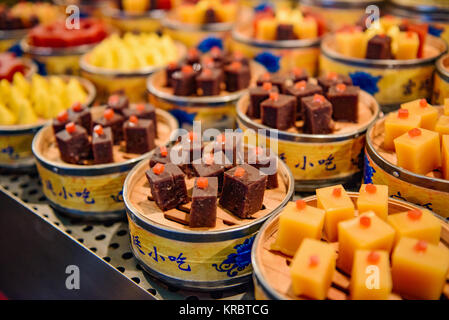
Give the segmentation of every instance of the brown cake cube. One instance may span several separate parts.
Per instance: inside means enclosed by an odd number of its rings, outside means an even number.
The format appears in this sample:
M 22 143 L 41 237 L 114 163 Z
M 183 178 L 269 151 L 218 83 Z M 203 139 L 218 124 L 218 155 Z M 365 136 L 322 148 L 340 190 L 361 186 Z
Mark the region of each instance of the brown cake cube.
M 171 148 L 165 146 L 161 146 L 161 147 L 155 149 L 150 159 L 149 164 L 150 168 L 157 164 L 157 163 L 166 164 L 171 162 L 170 160 L 170 156 Z
M 107 106 L 107 107 L 111 109 L 116 113 L 122 115 L 123 115 L 123 111 L 129 107 L 129 103 L 128 99 L 125 94 L 119 93 L 111 95 L 108 99 Z
M 203 159 L 203 162 L 199 164 L 192 164 L 193 169 L 196 177 L 217 177 L 218 181 L 218 189 L 221 193 L 223 182 L 224 167 L 222 165 L 216 164 L 213 155 L 209 154 Z
M 154 125 L 154 133 L 156 138 L 157 136 L 157 125 L 156 110 L 155 108 L 152 104 L 140 103 L 139 104 L 133 105 L 128 108 L 123 110 L 123 115 L 125 119 L 129 119 L 133 115 L 140 119 L 143 119 L 152 120 Z
M 216 23 L 220 22 L 220 20 L 218 16 L 213 8 L 208 8 L 205 13 L 204 22 L 205 23 L 207 24 L 212 23 Z
M 221 151 L 216 151 L 212 153 L 213 159 L 214 157 L 214 162 L 219 165 L 226 171 L 230 169 L 235 166 L 235 165 L 231 159 L 229 159 L 225 152 Z
M 215 227 L 216 223 L 217 204 L 218 186 L 218 181 L 216 177 L 200 177 L 196 179 L 192 194 L 192 201 L 189 219 L 189 226 L 193 228 L 206 227 Z
M 96 125 L 100 125 L 104 128 L 109 127 L 111 128 L 114 140 L 114 144 L 118 145 L 123 139 L 123 124 L 125 120 L 124 117 L 116 113 L 111 109 L 106 109 L 104 112 L 102 117 L 94 121 L 94 126 Z
M 113 137 L 111 128 L 103 128 L 100 124 L 94 127 L 92 135 L 92 146 L 94 162 L 95 164 L 99 164 L 110 163 L 114 162 L 113 153 Z
M 282 41 L 285 40 L 296 40 L 297 38 L 296 34 L 294 32 L 293 25 L 291 24 L 279 23 L 276 29 L 276 40 Z
M 325 134 L 332 133 L 334 125 L 332 119 L 332 106 L 330 102 L 321 95 L 317 94 L 316 95 L 303 98 L 302 101 L 303 105 L 304 131 L 305 133 L 314 134 Z
M 260 118 L 260 104 L 264 101 L 268 99 L 270 92 L 279 92 L 278 87 L 274 86 L 270 82 L 266 82 L 261 86 L 254 87 L 249 89 L 250 103 L 247 110 L 247 115 L 251 118 Z
M 226 56 L 224 62 L 225 65 L 230 64 L 234 62 L 239 62 L 243 65 L 249 66 L 251 61 L 240 52 L 236 51 L 236 52 L 231 53 Z
M 298 67 L 294 67 L 289 74 L 290 79 L 295 83 L 301 81 L 307 81 L 309 76 L 308 77 L 308 73 L 305 69 Z
M 165 85 L 168 87 L 172 87 L 172 75 L 176 72 L 181 70 L 181 66 L 176 62 L 170 62 L 165 69 L 166 81 Z
M 190 178 L 196 175 L 195 174 L 192 164 L 197 163 L 201 163 L 202 154 L 204 147 L 204 145 L 199 139 L 195 133 L 191 131 L 187 135 L 182 137 L 179 143 L 172 147 L 171 155 L 175 155 L 176 159 L 171 158 L 171 162 L 179 166 L 184 173 Z
M 152 120 L 139 119 L 135 116 L 132 116 L 124 123 L 123 128 L 126 145 L 126 152 L 129 153 L 143 154 L 155 148 L 155 144 L 154 125 Z
M 186 62 L 187 64 L 192 65 L 200 62 L 200 53 L 198 49 L 196 48 L 189 48 L 187 53 Z
M 219 95 L 221 91 L 221 82 L 222 74 L 221 70 L 215 69 L 203 68 L 202 72 L 197 76 L 196 81 L 198 95 L 203 96 L 208 96 Z
M 262 86 L 264 82 L 268 82 L 272 83 L 272 85 L 277 87 L 280 93 L 285 93 L 285 91 L 286 87 L 293 84 L 292 81 L 289 76 L 282 74 L 277 74 L 279 73 L 272 74 L 267 72 L 267 73 L 262 74 L 257 80 L 257 86 Z
M 219 202 L 221 206 L 241 218 L 248 218 L 255 213 L 259 211 L 262 207 L 265 189 L 266 189 L 267 177 L 266 175 L 261 174 L 259 170 L 247 164 L 242 164 L 225 172 L 224 176 L 223 189 Z
M 391 37 L 384 34 L 379 34 L 381 35 L 376 35 L 368 41 L 366 55 L 366 59 L 392 59 L 391 48 Z
M 269 149 L 265 149 L 260 147 L 252 147 L 247 150 L 246 155 L 246 163 L 258 169 L 263 174 L 267 174 L 267 182 L 266 189 L 274 189 L 279 186 L 277 174 L 278 160 L 276 156 Z
M 334 72 L 328 72 L 328 73 L 317 78 L 318 83 L 322 88 L 324 93 L 327 93 L 330 87 L 336 85 L 340 83 L 343 83 L 347 85 L 352 85 L 352 80 L 349 76 L 338 74 Z
M 315 84 L 309 83 L 303 80 L 295 83 L 295 84 L 286 88 L 286 94 L 296 97 L 297 110 L 296 111 L 296 119 L 298 120 L 302 119 L 302 113 L 303 108 L 301 99 L 308 96 L 312 96 L 315 94 L 323 94 L 323 90 L 320 86 Z
M 92 128 L 92 118 L 90 110 L 85 105 L 84 107 L 81 103 L 77 102 L 77 103 L 73 104 L 71 108 L 69 109 L 68 110 L 68 117 L 69 121 L 79 125 L 83 127 L 87 132 L 91 132 Z
M 261 103 L 261 115 L 262 123 L 267 126 L 277 129 L 281 130 L 285 130 L 295 126 L 296 116 L 296 101 L 295 97 L 287 95 L 280 94 L 271 92 L 269 98 Z
M 78 125 L 73 122 L 69 122 L 65 127 L 65 129 L 60 131 L 55 135 L 58 148 L 60 153 L 61 159 L 65 162 L 73 164 L 81 164 L 83 160 L 86 160 L 90 158 L 92 147 L 86 130 L 82 127 Z
M 58 115 L 52 122 L 52 126 L 54 134 L 58 133 L 60 131 L 64 130 L 67 123 L 69 123 L 69 116 L 67 111 L 62 111 L 62 112 L 58 114 Z
M 160 163 L 145 172 L 150 186 L 152 197 L 160 209 L 164 211 L 175 208 L 181 204 L 187 203 L 188 201 L 187 189 L 185 183 L 184 175 L 180 169 L 175 165 L 168 163 L 165 165 Z
M 243 65 L 239 62 L 233 62 L 224 68 L 225 79 L 226 89 L 229 92 L 233 92 L 245 89 L 249 86 L 251 78 L 251 74 L 250 69 L 248 66 Z
M 334 120 L 339 121 L 345 121 L 357 123 L 358 119 L 358 107 L 359 87 L 355 86 L 348 86 L 342 83 L 330 88 L 327 95 L 328 99 L 332 105 L 333 109 L 332 116 Z
M 183 65 L 180 71 L 173 73 L 172 78 L 172 84 L 174 92 L 174 95 L 181 96 L 189 96 L 196 93 L 196 75 L 197 75 L 195 71 L 191 65 Z

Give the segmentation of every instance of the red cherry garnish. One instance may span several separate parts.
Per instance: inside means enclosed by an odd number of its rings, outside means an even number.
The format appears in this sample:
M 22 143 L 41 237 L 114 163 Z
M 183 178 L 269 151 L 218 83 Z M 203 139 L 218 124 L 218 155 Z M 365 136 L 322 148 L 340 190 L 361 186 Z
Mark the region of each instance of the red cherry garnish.
M 108 100 L 108 103 L 109 105 L 114 104 L 119 102 L 120 97 L 117 95 L 111 95 Z
M 421 135 L 422 132 L 421 131 L 419 128 L 415 128 L 413 129 L 412 129 L 408 132 L 409 136 L 413 138 L 413 137 L 417 137 Z
M 402 108 L 398 110 L 398 118 L 405 119 L 407 119 L 409 117 L 409 113 L 408 109 L 402 109 Z
M 302 90 L 304 90 L 306 87 L 306 81 L 302 80 L 304 81 L 300 81 L 295 84 L 295 88 Z
M 418 209 L 414 209 L 407 212 L 407 214 L 408 218 L 412 220 L 418 220 L 420 219 L 422 215 L 422 211 Z
M 206 189 L 208 186 L 208 179 L 204 177 L 198 177 L 196 183 L 198 188 L 202 189 Z
M 154 169 L 152 169 L 155 174 L 158 175 L 162 174 L 165 168 L 164 164 L 158 163 L 152 168 Z
M 181 69 L 182 73 L 188 74 L 193 72 L 193 67 L 190 65 L 183 65 Z
M 375 185 L 371 184 L 367 184 L 365 188 L 366 192 L 372 194 L 376 193 L 377 189 Z
M 67 111 L 63 111 L 58 114 L 57 119 L 60 122 L 66 122 L 68 119 L 68 113 Z
M 419 103 L 420 107 L 424 108 L 428 106 L 428 104 L 426 100 L 427 99 L 420 99 Z
M 324 96 L 319 94 L 314 94 L 313 99 L 313 101 L 319 103 L 323 103 L 325 100 Z
M 137 104 L 136 106 L 136 110 L 141 113 L 142 112 L 145 110 L 145 104 L 139 103 L 141 104 Z
M 82 111 L 83 107 L 81 103 L 79 102 L 75 102 L 72 106 L 72 110 L 76 112 L 78 112 Z
M 305 209 L 307 204 L 305 204 L 307 203 L 303 200 L 300 199 L 296 201 L 296 205 L 297 209 L 302 210 L 304 210 Z
M 366 227 L 366 228 L 370 226 L 371 224 L 371 218 L 366 216 L 361 216 L 363 217 L 360 217 L 359 221 L 361 226 Z
M 138 122 L 138 118 L 135 116 L 133 115 L 129 117 L 129 121 L 134 124 L 137 124 Z
M 111 109 L 106 109 L 104 112 L 104 118 L 108 120 L 111 120 L 114 116 L 114 111 Z
M 341 188 L 334 188 L 332 192 L 332 195 L 335 197 L 340 197 L 342 193 L 342 192 Z
M 268 82 L 264 82 L 262 86 L 263 89 L 267 91 L 270 91 L 272 88 L 272 83 Z
M 270 92 L 269 99 L 275 101 L 277 101 L 279 98 L 279 93 L 275 92 Z
M 372 251 L 368 254 L 367 259 L 367 261 L 371 264 L 377 264 L 380 260 L 380 254 L 378 252 Z
M 346 89 L 346 85 L 343 83 L 338 84 L 336 86 L 336 90 L 339 92 L 344 92 Z
M 161 146 L 160 149 L 160 153 L 162 157 L 167 157 L 168 153 L 167 147 L 165 146 Z
M 94 128 L 94 132 L 98 135 L 100 136 L 104 134 L 104 130 L 102 126 L 100 125 L 96 125 Z
M 239 177 L 243 177 L 246 171 L 242 167 L 238 167 L 238 169 L 237 167 L 234 173 L 234 176 Z
M 414 249 L 418 252 L 425 252 L 427 249 L 427 242 L 423 240 L 418 240 L 414 247 Z
M 319 256 L 317 255 L 311 255 L 309 259 L 309 266 L 312 267 L 316 267 L 319 263 Z
M 69 134 L 70 132 L 70 134 L 75 132 L 76 128 L 76 126 L 74 122 L 70 122 L 65 125 L 65 129 Z

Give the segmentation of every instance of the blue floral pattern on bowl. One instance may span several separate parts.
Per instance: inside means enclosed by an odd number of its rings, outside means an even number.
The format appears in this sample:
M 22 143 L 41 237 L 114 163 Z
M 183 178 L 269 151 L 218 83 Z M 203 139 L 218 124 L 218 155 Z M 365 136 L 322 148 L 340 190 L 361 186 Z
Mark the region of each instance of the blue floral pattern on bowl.
M 229 254 L 227 258 L 222 262 L 218 265 L 213 263 L 212 266 L 219 272 L 226 272 L 228 277 L 232 277 L 237 276 L 238 272 L 243 271 L 246 267 L 250 265 L 251 261 L 251 251 L 255 236 L 250 237 L 252 238 L 248 238 L 242 243 L 233 247 L 237 252 Z
M 349 76 L 351 77 L 352 81 L 355 86 L 358 86 L 363 90 L 373 95 L 379 92 L 378 83 L 382 76 L 374 76 L 368 73 L 361 71 L 356 71 L 358 72 L 350 73 Z

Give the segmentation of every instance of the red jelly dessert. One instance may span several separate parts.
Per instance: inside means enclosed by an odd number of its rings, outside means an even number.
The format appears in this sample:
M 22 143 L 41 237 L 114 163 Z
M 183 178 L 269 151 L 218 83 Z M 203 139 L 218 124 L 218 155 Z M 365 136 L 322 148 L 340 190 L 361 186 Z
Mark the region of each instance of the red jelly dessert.
M 107 31 L 105 25 L 100 21 L 93 19 L 81 19 L 79 29 L 68 29 L 65 21 L 58 21 L 49 25 L 39 25 L 31 30 L 28 37 L 31 45 L 41 47 L 62 48 L 97 43 L 107 37 Z
M 6 53 L 0 53 L 0 80 L 5 79 L 11 82 L 15 73 L 19 72 L 23 74 L 25 73 L 26 66 L 24 64 L 21 59 L 17 58 L 14 53 L 4 52 Z

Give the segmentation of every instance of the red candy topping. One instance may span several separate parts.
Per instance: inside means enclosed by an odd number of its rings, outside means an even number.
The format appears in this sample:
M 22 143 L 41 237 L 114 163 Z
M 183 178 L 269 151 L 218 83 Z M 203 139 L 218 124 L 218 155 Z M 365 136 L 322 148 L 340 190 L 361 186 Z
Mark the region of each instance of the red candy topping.
M 155 174 L 158 175 L 162 174 L 165 168 L 164 164 L 158 163 L 152 168 L 154 169 L 152 169 Z
M 70 122 L 66 124 L 65 127 L 66 131 L 69 133 L 74 133 L 76 129 L 76 126 L 74 122 Z
M 192 73 L 194 71 L 192 66 L 190 65 L 183 65 L 181 69 L 182 73 L 187 74 Z
M 295 88 L 302 90 L 304 90 L 306 87 L 306 81 L 302 80 L 304 81 L 300 81 L 295 84 Z
M 104 134 L 104 131 L 102 126 L 100 125 L 96 125 L 94 128 L 94 132 L 98 135 L 100 136 Z
M 140 103 L 142 104 L 138 104 L 137 103 L 136 108 L 138 112 L 143 112 L 145 109 L 145 104 Z
M 236 61 L 234 61 L 234 63 L 233 61 L 229 67 L 234 70 L 238 70 L 242 68 L 242 64 L 240 62 Z
M 171 62 L 168 64 L 168 68 L 170 69 L 174 69 L 177 68 L 177 63 L 175 62 Z
M 419 103 L 420 107 L 424 108 L 428 106 L 428 104 L 426 100 L 427 99 L 420 99 Z
M 416 128 L 412 129 L 408 132 L 409 136 L 413 138 L 413 137 L 417 137 L 421 135 L 421 133 L 422 133 L 420 129 Z
M 377 264 L 380 260 L 380 254 L 374 251 L 372 251 L 368 254 L 367 259 L 367 261 L 371 264 Z
M 272 88 L 272 83 L 268 82 L 264 82 L 262 86 L 263 89 L 267 91 L 270 91 Z
M 167 147 L 165 146 L 161 146 L 160 149 L 160 153 L 162 157 L 167 157 L 168 153 Z
M 60 122 L 64 122 L 68 120 L 68 115 L 67 111 L 63 111 L 59 113 L 57 117 L 57 120 Z
M 311 255 L 309 259 L 309 266 L 312 267 L 316 267 L 319 263 L 319 256 L 317 255 Z
M 211 51 L 210 49 L 211 54 L 217 55 L 221 53 L 221 49 L 217 46 L 215 46 L 211 48 Z
M 130 116 L 129 120 L 131 123 L 136 124 L 138 123 L 138 118 L 136 116 L 132 115 L 133 116 Z
M 212 70 L 208 68 L 206 68 L 203 70 L 203 74 L 206 76 L 211 76 L 212 74 Z
M 306 202 L 303 200 L 300 199 L 296 201 L 296 205 L 297 209 L 302 210 L 304 210 L 306 207 Z
M 422 215 L 422 211 L 418 209 L 414 209 L 407 212 L 407 214 L 408 218 L 412 220 L 418 220 L 420 219 Z
M 338 74 L 335 72 L 329 72 L 327 75 L 327 79 L 336 80 L 338 78 Z
M 325 100 L 324 96 L 323 96 L 319 94 L 314 94 L 313 99 L 313 101 L 319 103 L 323 103 Z
M 266 72 L 268 73 L 264 73 L 262 76 L 262 79 L 265 80 L 269 80 L 271 77 L 270 73 Z
M 236 169 L 234 173 L 234 176 L 239 177 L 243 177 L 245 173 L 245 169 L 241 168 L 243 167 L 240 167 L 236 168 Z
M 115 104 L 119 102 L 120 97 L 117 95 L 111 95 L 108 100 L 108 104 Z
M 111 120 L 114 116 L 114 111 L 111 109 L 106 109 L 104 112 L 104 118 L 108 120 Z
M 196 183 L 198 188 L 202 189 L 206 189 L 208 186 L 208 179 L 204 177 L 198 177 Z
M 414 249 L 418 252 L 425 252 L 427 249 L 427 242 L 423 240 L 418 240 L 414 247 Z
M 217 142 L 222 143 L 224 143 L 226 141 L 225 134 L 221 134 L 217 136 L 217 139 L 216 137 Z
M 279 93 L 275 92 L 271 92 L 269 96 L 269 99 L 275 101 L 277 101 L 279 98 Z
M 346 89 L 346 85 L 343 83 L 338 84 L 336 86 L 336 90 L 339 92 L 344 92 Z
M 198 49 L 194 48 L 189 48 L 188 53 L 189 56 L 198 55 L 199 53 L 198 54 Z
M 340 197 L 342 193 L 342 192 L 341 188 L 334 188 L 332 192 L 332 195 L 335 197 Z
M 366 216 L 362 216 L 359 221 L 361 226 L 365 227 L 369 227 L 371 224 L 371 218 Z
M 402 108 L 398 110 L 398 118 L 405 119 L 407 119 L 409 117 L 409 113 L 408 109 L 402 109 Z
M 72 110 L 76 112 L 78 112 L 82 111 L 83 107 L 81 103 L 79 102 L 75 102 L 72 106 Z
M 371 184 L 367 184 L 365 188 L 366 192 L 372 194 L 376 193 L 377 189 L 375 185 Z
M 292 71 L 295 76 L 299 76 L 303 75 L 304 71 L 304 70 L 298 67 L 294 67 Z
M 193 131 L 191 131 L 188 133 L 188 137 L 189 141 L 195 141 L 197 138 L 196 132 L 195 134 Z

